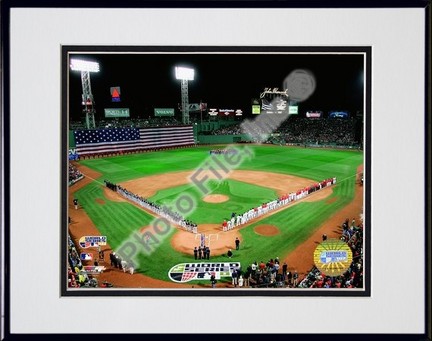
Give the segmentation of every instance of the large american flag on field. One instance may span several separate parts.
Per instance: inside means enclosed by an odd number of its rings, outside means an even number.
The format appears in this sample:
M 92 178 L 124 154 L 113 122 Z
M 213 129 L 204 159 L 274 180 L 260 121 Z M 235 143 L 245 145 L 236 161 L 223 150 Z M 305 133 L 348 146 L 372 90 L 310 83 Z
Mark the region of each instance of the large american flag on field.
M 76 149 L 76 153 L 80 155 L 104 153 L 120 152 L 169 147 L 188 145 L 194 144 L 193 126 L 181 126 L 175 127 L 171 126 L 169 127 L 137 128 L 120 128 L 108 129 L 86 130 L 80 130 L 74 131 Z

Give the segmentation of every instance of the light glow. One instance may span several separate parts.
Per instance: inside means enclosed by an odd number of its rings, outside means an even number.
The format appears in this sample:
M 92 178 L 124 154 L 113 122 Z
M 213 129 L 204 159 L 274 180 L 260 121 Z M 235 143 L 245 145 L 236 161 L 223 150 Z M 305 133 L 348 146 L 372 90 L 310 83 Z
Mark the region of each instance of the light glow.
M 194 80 L 194 69 L 182 67 L 175 67 L 175 75 L 176 79 L 181 80 Z
M 95 62 L 92 62 L 79 59 L 72 59 L 71 58 L 70 63 L 71 70 L 76 71 L 100 72 L 99 66 L 99 63 Z

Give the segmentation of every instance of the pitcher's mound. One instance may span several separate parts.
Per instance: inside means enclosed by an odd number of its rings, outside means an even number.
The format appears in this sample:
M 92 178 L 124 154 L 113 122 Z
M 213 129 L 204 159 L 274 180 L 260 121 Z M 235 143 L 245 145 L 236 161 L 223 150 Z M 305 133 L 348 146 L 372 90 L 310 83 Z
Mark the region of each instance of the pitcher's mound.
M 272 236 L 276 235 L 280 233 L 278 228 L 276 226 L 272 225 L 260 225 L 256 227 L 255 226 L 254 232 L 260 235 L 265 236 Z
M 203 199 L 203 201 L 210 203 L 220 203 L 225 202 L 229 200 L 229 197 L 225 195 L 219 194 L 212 194 L 205 196 Z

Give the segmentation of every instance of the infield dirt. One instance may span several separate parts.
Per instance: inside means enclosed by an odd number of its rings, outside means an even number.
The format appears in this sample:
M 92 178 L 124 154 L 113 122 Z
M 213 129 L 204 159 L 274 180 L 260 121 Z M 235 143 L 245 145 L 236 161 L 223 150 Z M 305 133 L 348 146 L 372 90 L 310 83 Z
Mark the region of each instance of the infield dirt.
M 346 218 L 359 220 L 363 205 L 363 186 L 356 184 L 354 200 L 332 216 L 314 232 L 312 236 L 287 255 L 277 255 L 282 262 L 287 261 L 289 271 L 297 270 L 300 276 L 306 274 L 313 265 L 313 252 L 318 243 L 322 241 L 322 235 L 326 234 L 329 238 L 339 238 L 341 234 L 341 224 Z M 155 279 L 139 273 L 132 274 L 110 267 L 108 254 L 111 250 L 111 246 L 107 245 L 102 248 L 105 254 L 103 263 L 108 269 L 98 277 L 100 282 L 106 280 L 119 288 L 181 288 L 200 287 L 196 285 L 181 284 Z M 75 210 L 72 202 L 74 193 L 100 176 L 100 174 L 78 163 L 73 164 L 85 175 L 84 179 L 69 187 L 68 209 L 71 220 L 69 231 L 72 238 L 77 246 L 80 237 L 87 235 L 99 235 L 100 233 L 82 208 Z M 229 178 L 275 189 L 279 195 L 287 193 L 312 184 L 313 181 L 288 175 L 253 171 L 235 170 L 230 174 Z M 176 172 L 172 173 L 151 176 L 122 183 L 122 186 L 139 195 L 146 197 L 150 197 L 160 190 L 188 183 L 188 177 L 192 172 Z M 204 224 L 199 226 L 199 232 L 204 232 L 208 235 L 213 235 L 210 240 L 212 255 L 224 254 L 229 248 L 235 249 L 234 241 L 236 237 L 242 238 L 237 228 L 227 232 L 222 232 L 220 224 Z M 193 248 L 198 242 L 194 234 L 179 229 L 173 236 L 171 244 L 178 251 L 192 255 Z M 321 200 L 331 195 L 333 189 L 330 187 L 314 193 L 301 201 L 303 202 Z M 126 201 L 121 196 L 105 188 L 104 195 L 106 199 L 114 201 Z M 241 227 L 243 228 L 264 218 L 259 217 Z M 224 283 L 217 283 L 221 287 L 231 286 Z M 364 169 L 360 166 L 358 172 Z M 276 233 L 268 232 L 266 228 L 264 233 Z M 280 209 L 271 213 L 279 212 Z

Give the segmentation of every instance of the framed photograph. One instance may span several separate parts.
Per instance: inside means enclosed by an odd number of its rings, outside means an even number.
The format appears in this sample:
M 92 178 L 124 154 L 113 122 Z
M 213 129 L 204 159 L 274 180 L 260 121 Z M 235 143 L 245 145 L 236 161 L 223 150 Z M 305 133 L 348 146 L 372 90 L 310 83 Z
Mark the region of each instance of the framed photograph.
M 118 5 L 72 4 L 28 6 L 8 1 L 2 4 L 4 104 L 3 119 L 3 217 L 2 292 L 4 337 L 13 339 L 16 334 L 51 333 L 261 333 L 254 320 L 271 317 L 278 326 L 273 333 L 326 335 L 373 334 L 430 339 L 430 210 L 430 158 L 430 97 L 429 52 L 430 5 L 423 2 L 373 5 L 359 3 L 356 8 L 330 7 L 310 8 L 284 1 L 222 3 L 213 1 L 154 4 L 147 2 Z M 223 330 L 212 325 L 205 314 L 195 314 L 192 327 L 189 315 L 178 312 L 193 311 L 209 306 L 237 322 Z M 352 306 L 359 325 L 330 324 L 334 316 L 321 311 L 343 311 Z M 114 309 L 133 325 L 101 325 L 104 317 L 92 312 Z M 79 331 L 63 322 L 72 318 L 81 323 Z M 241 308 L 242 314 L 226 309 L 233 304 Z M 87 324 L 85 314 L 91 307 L 92 322 Z
M 279 296 L 302 295 L 370 295 L 370 229 L 365 226 L 369 216 L 363 198 L 369 195 L 368 177 L 370 138 L 370 82 L 371 48 L 304 48 L 164 47 L 83 47 L 63 46 L 63 115 L 63 145 L 69 144 L 64 151 L 64 212 L 63 219 L 64 295 L 224 295 Z M 96 98 L 101 98 L 102 111 L 97 109 Z

